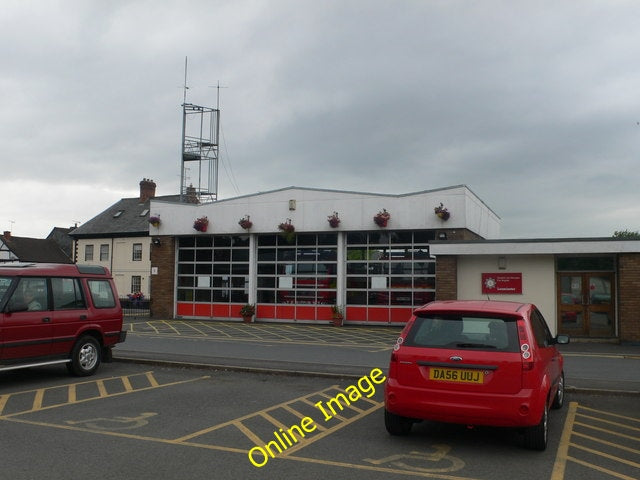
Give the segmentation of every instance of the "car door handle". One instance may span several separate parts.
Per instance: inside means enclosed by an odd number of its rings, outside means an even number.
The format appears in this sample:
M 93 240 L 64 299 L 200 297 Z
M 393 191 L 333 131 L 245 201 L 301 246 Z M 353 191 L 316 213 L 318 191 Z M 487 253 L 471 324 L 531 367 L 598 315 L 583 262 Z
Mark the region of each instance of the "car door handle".
M 51 318 L 49 317 L 44 317 L 42 320 L 43 323 L 49 323 L 51 322 Z
M 87 318 L 87 316 L 85 315 L 80 315 L 80 320 L 86 320 Z

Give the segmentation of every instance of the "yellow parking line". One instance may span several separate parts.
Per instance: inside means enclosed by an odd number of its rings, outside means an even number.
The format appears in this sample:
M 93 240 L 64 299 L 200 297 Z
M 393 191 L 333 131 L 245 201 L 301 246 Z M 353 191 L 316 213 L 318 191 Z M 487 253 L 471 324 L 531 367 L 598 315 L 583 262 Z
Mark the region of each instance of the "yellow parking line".
M 552 471 L 551 480 L 563 480 L 565 472 L 568 455 L 568 451 L 578 404 L 577 402 L 570 402 L 566 419 L 556 456 L 556 459 Z
M 1 415 L 8 400 L 10 395 L 4 395 L 0 396 L 0 415 Z

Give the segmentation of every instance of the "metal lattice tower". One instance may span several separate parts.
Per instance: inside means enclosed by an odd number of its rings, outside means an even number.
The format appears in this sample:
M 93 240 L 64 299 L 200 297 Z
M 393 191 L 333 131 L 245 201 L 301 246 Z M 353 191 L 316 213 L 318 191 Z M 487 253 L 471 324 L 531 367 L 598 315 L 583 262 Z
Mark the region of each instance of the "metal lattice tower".
M 217 200 L 218 180 L 219 140 L 219 127 L 220 113 L 219 109 L 195 105 L 184 102 L 183 108 L 182 152 L 181 169 L 181 201 L 187 201 L 205 203 Z

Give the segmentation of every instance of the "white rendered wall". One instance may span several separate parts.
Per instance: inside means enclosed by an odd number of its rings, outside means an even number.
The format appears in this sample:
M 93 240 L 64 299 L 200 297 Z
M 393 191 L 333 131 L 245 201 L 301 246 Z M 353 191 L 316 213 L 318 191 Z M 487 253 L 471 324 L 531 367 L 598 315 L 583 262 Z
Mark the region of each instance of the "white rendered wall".
M 556 281 L 555 276 L 555 261 L 553 255 L 526 255 L 504 256 L 506 260 L 506 269 L 498 269 L 498 256 L 486 255 L 481 256 L 461 255 L 458 259 L 457 273 L 458 277 L 458 299 L 464 300 L 475 299 L 487 299 L 486 295 L 482 293 L 482 286 L 481 277 L 482 273 L 493 273 L 497 272 L 506 273 L 515 272 L 522 273 L 522 295 L 500 294 L 491 295 L 491 300 L 515 301 L 535 304 L 544 316 L 553 334 L 557 334 Z

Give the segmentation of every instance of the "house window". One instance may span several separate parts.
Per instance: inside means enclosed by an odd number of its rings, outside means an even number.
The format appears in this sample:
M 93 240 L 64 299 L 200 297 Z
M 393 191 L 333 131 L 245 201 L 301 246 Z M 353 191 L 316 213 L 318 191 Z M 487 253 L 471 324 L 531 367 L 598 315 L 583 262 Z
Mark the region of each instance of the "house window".
M 141 261 L 142 259 L 142 244 L 140 243 L 133 244 L 132 260 L 135 261 Z
M 135 294 L 136 293 L 141 292 L 141 276 L 132 276 L 131 279 L 131 292 Z
M 109 259 L 109 245 L 107 244 L 103 244 L 101 245 L 100 246 L 100 261 L 108 261 Z
M 87 261 L 93 261 L 94 257 L 94 246 L 92 245 L 85 245 L 85 249 L 84 260 Z

